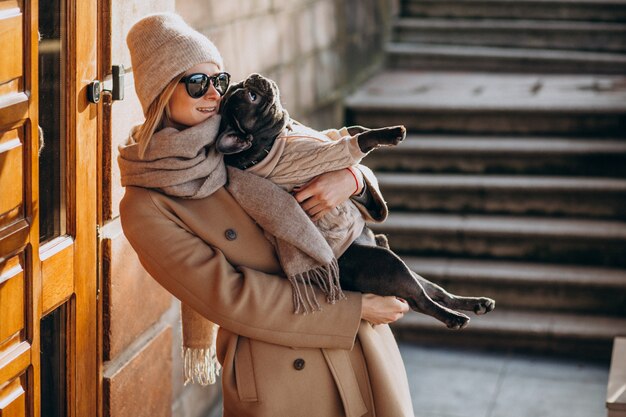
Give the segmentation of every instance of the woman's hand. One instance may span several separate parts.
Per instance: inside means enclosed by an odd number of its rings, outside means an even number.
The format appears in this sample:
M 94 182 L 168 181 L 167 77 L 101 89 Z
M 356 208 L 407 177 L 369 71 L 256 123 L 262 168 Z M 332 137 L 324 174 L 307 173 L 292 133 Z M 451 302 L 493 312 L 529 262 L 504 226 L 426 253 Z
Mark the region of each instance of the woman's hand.
M 380 296 L 372 294 L 363 294 L 362 299 L 362 307 L 361 318 L 369 322 L 374 325 L 391 323 L 403 317 L 404 314 L 409 311 L 409 307 L 406 301 L 397 298 L 393 296 Z
M 348 200 L 352 195 L 361 191 L 363 182 L 362 175 L 358 168 L 351 171 L 347 169 L 340 170 L 327 172 L 316 177 L 304 185 L 294 189 L 294 196 L 306 213 L 315 221 L 320 219 L 335 207 Z M 355 182 L 355 178 L 352 172 L 356 175 L 361 176 L 358 188 Z

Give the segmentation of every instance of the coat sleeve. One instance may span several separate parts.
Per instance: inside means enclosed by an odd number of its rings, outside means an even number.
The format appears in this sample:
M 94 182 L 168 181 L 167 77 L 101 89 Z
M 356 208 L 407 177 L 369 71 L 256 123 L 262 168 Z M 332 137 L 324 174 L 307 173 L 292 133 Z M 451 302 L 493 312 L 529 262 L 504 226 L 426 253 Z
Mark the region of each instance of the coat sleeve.
M 321 311 L 306 315 L 294 314 L 291 284 L 285 277 L 268 274 L 245 267 L 233 268 L 220 250 L 211 246 L 178 223 L 176 216 L 154 202 L 148 190 L 143 190 L 130 197 L 128 191 L 120 204 L 120 214 L 123 231 L 147 272 L 172 294 L 208 319 L 237 334 L 270 343 L 294 347 L 351 349 L 360 323 L 361 293 L 346 292 L 347 299 L 333 305 L 324 303 Z M 318 292 L 318 300 L 324 300 L 323 294 Z

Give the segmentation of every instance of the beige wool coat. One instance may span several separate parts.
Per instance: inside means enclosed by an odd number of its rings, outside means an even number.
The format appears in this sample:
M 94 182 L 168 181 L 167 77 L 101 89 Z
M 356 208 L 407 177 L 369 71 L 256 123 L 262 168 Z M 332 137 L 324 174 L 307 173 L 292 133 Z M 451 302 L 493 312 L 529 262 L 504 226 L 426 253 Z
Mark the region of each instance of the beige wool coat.
M 361 319 L 361 293 L 346 292 L 347 299 L 333 305 L 322 303 L 323 311 L 305 315 L 294 315 L 291 283 L 282 275 L 273 248 L 263 232 L 223 187 L 207 198 L 194 200 L 170 197 L 153 190 L 128 186 L 120 205 L 121 220 L 124 232 L 146 270 L 168 291 L 210 320 L 220 325 L 217 343 L 217 354 L 222 367 L 224 417 L 355 417 L 359 416 L 398 417 L 414 416 L 405 369 L 394 338 L 387 325 L 373 326 Z M 373 174 L 363 166 L 367 187 L 381 199 Z

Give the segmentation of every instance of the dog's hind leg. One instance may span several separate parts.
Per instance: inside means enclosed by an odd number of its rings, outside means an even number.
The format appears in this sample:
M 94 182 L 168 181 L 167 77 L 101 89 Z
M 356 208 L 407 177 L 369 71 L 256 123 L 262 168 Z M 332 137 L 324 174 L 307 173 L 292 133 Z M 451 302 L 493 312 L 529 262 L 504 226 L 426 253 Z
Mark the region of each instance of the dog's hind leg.
M 412 271 L 413 276 L 422 286 L 428 295 L 436 302 L 454 310 L 472 311 L 478 315 L 487 313 L 491 311 L 495 308 L 495 300 L 484 297 L 468 297 L 455 295 L 447 291 L 438 285 L 431 282 Z
M 457 329 L 465 327 L 469 321 L 469 317 L 437 303 L 430 298 L 418 280 L 413 276 L 412 272 L 400 258 L 391 251 L 380 247 L 372 246 L 365 246 L 353 243 L 339 259 L 339 263 L 342 289 L 376 294 L 384 296 L 395 296 L 406 300 L 413 310 L 429 315 L 443 322 L 448 328 Z

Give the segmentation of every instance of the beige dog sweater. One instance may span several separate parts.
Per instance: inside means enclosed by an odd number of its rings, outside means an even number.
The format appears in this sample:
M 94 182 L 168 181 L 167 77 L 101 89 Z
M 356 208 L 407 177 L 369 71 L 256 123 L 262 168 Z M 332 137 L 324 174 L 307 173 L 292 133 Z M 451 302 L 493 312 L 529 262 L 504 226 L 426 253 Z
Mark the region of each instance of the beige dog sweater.
M 361 151 L 358 145 L 357 136 L 351 136 L 345 127 L 340 130 L 332 129 L 320 132 L 305 126 L 297 122 L 292 122 L 291 129 L 286 128 L 279 136 L 266 157 L 259 163 L 250 167 L 245 171 L 268 179 L 290 193 L 294 187 L 301 186 L 320 174 L 353 166 L 359 163 L 366 154 Z M 335 257 L 340 257 L 348 247 L 362 232 L 365 222 L 358 208 L 349 200 L 334 208 L 315 224 L 332 248 Z

